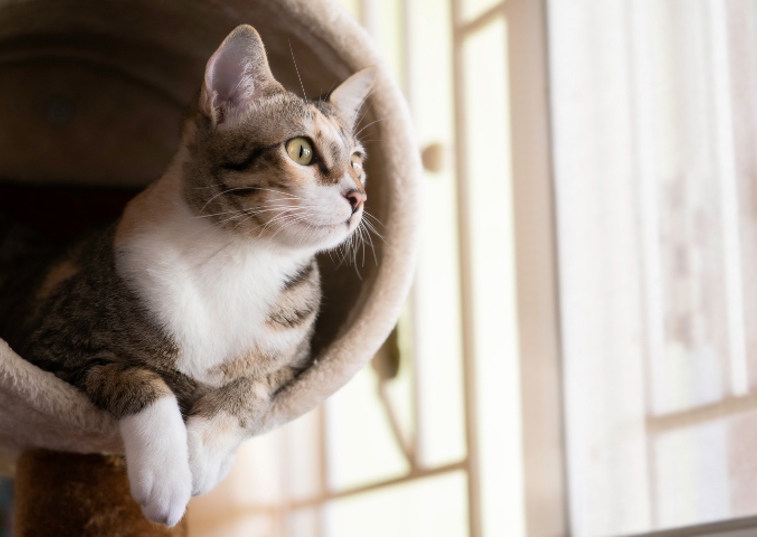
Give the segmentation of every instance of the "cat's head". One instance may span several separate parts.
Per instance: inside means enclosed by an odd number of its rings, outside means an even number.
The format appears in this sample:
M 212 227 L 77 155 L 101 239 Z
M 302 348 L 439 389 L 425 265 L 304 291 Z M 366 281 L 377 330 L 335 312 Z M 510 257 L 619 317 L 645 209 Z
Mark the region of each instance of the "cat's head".
M 224 41 L 208 61 L 193 127 L 183 134 L 189 157 L 184 164 L 185 196 L 195 216 L 205 218 L 233 233 L 271 240 L 286 247 L 325 250 L 339 245 L 360 225 L 366 199 L 364 161 L 366 153 L 354 133 L 359 110 L 373 83 L 375 70 L 367 69 L 355 73 L 323 99 L 309 100 L 288 91 L 273 78 L 261 39 L 251 26 L 244 25 L 236 28 Z

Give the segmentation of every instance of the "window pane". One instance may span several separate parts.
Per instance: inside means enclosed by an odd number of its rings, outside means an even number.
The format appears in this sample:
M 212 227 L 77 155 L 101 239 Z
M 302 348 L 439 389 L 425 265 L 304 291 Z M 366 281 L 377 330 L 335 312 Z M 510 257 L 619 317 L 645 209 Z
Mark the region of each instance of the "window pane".
M 412 41 L 408 53 L 413 77 L 408 91 L 421 148 L 435 146 L 442 149 L 443 159 L 438 171 L 424 173 L 424 205 L 418 268 L 413 297 L 415 309 L 414 319 L 420 419 L 418 426 L 421 462 L 428 467 L 457 462 L 465 457 L 464 413 L 460 324 L 460 295 L 458 263 L 457 183 L 449 155 L 453 146 L 453 103 L 451 62 L 450 9 L 436 0 L 414 0 L 408 4 Z M 429 54 L 428 43 L 434 43 L 434 54 Z
M 757 4 L 749 0 L 710 0 L 701 2 L 640 0 L 550 2 L 550 46 L 567 431 L 572 521 L 577 536 L 617 535 L 714 521 L 757 513 L 753 489 L 757 468 L 745 454 L 757 449 L 757 435 L 749 434 L 757 411 L 754 377 L 757 288 L 751 278 L 757 262 L 754 180 L 757 170 L 753 149 L 755 128 Z
M 334 491 L 368 484 L 404 474 L 408 468 L 408 464 L 393 435 L 388 416 L 377 395 L 378 385 L 378 377 L 369 366 L 360 371 L 349 383 L 326 402 L 327 415 L 329 485 Z
M 465 39 L 463 46 L 465 77 L 465 141 L 467 172 L 471 260 L 475 354 L 472 358 L 476 375 L 475 397 L 478 414 L 478 451 L 483 472 L 481 476 L 483 533 L 487 535 L 523 535 L 522 460 L 520 430 L 520 380 L 515 293 L 511 163 L 507 79 L 507 23 L 501 16 Z
M 347 498 L 328 504 L 326 508 L 326 535 L 333 537 L 467 537 L 466 480 L 461 472 L 395 486 L 387 489 Z

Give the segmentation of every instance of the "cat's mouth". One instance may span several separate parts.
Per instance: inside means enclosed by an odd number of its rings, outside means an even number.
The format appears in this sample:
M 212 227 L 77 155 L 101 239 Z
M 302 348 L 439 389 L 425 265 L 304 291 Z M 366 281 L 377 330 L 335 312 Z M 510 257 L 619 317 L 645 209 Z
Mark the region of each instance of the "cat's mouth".
M 337 211 L 324 211 L 320 214 L 309 214 L 303 210 L 292 210 L 293 217 L 285 218 L 278 215 L 270 218 L 270 222 L 264 225 L 264 229 L 271 230 L 273 236 L 286 243 L 299 247 L 314 247 L 322 250 L 334 248 L 346 240 L 350 235 L 360 224 L 362 217 L 362 211 L 357 211 L 350 215 L 341 214 Z

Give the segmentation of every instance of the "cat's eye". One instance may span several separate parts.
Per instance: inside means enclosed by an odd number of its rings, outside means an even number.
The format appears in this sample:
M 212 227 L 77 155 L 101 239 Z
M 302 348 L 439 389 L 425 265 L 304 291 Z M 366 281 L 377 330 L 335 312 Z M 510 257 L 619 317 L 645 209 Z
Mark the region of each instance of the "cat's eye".
M 351 157 L 351 166 L 359 170 L 362 169 L 362 156 L 358 153 L 354 153 Z
M 298 137 L 287 142 L 286 146 L 286 150 L 291 159 L 300 164 L 306 166 L 312 162 L 313 156 L 313 149 L 311 143 L 306 138 Z

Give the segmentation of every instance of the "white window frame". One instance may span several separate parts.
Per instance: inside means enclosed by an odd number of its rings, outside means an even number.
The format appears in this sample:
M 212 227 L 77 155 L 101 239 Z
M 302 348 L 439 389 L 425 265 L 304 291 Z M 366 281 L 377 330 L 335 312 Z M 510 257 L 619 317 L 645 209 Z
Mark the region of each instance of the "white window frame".
M 520 367 L 521 374 L 522 436 L 525 531 L 528 537 L 569 535 L 565 490 L 564 445 L 562 434 L 562 415 L 557 277 L 550 143 L 546 17 L 545 2 L 541 0 L 508 0 L 501 2 L 469 21 L 463 21 L 462 0 L 452 0 L 454 28 L 454 66 L 457 138 L 464 139 L 464 100 L 462 47 L 465 39 L 499 16 L 507 22 L 512 154 L 512 173 Z M 467 264 L 470 256 L 463 241 L 460 245 L 462 290 L 464 358 L 466 369 L 466 393 L 470 401 L 476 389 L 471 380 L 473 364 L 470 268 Z M 459 207 L 467 207 L 467 181 L 465 148 L 458 142 L 456 149 Z M 481 537 L 479 501 L 475 495 L 470 496 L 471 537 Z M 467 408 L 469 449 L 475 453 L 475 409 L 469 400 Z M 466 237 L 468 216 L 462 209 L 459 215 L 460 237 Z M 478 470 L 474 463 L 469 477 L 471 490 L 478 490 Z

